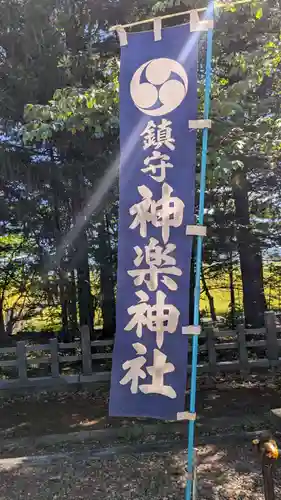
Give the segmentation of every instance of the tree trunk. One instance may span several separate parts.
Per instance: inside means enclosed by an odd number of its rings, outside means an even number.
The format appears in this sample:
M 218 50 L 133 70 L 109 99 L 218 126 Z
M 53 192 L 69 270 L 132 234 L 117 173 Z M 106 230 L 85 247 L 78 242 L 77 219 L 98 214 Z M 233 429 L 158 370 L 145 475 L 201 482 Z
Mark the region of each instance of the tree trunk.
M 61 309 L 62 331 L 62 340 L 65 341 L 69 341 L 69 335 L 68 314 L 68 307 L 67 286 L 66 277 L 64 272 L 60 268 L 59 271 L 59 289 L 60 303 Z
M 268 298 L 268 302 L 267 300 L 269 310 L 271 310 L 272 292 L 272 275 L 273 271 L 272 266 L 270 263 L 269 270 L 269 283 Z
M 98 234 L 99 244 L 98 257 L 100 269 L 101 299 L 101 305 L 103 321 L 103 336 L 106 338 L 113 338 L 114 336 L 116 324 L 115 317 L 115 301 L 114 286 L 113 267 L 111 251 L 110 237 L 108 229 L 106 226 L 106 217 L 104 214 L 100 225 Z
M 242 170 L 238 170 L 234 175 L 232 181 L 233 194 L 235 203 L 235 212 L 236 218 L 238 247 L 242 277 L 243 291 L 243 301 L 246 327 L 258 328 L 264 326 L 264 316 L 266 305 L 264 293 L 262 259 L 259 241 L 254 234 L 250 225 L 248 192 L 249 186 L 245 174 Z
M 78 296 L 79 314 L 79 318 L 80 326 L 88 325 L 92 336 L 93 330 L 93 305 L 91 291 L 90 278 L 90 274 L 88 256 L 88 240 L 85 228 L 83 229 L 79 236 L 79 247 L 77 242 L 76 245 L 77 269 L 77 284 Z
M 94 327 L 93 304 L 91 291 L 91 287 L 89 263 L 89 249 L 87 232 L 86 227 L 83 227 L 73 244 L 75 252 L 74 259 L 77 272 L 77 288 L 80 326 L 88 325 L 92 338 Z M 78 216 L 81 212 L 83 208 L 85 198 L 84 181 L 83 169 L 81 166 L 77 171 L 77 176 L 73 179 L 72 212 L 74 225 L 80 224 Z
M 210 292 L 205 278 L 203 266 L 202 265 L 201 273 L 202 283 L 204 292 L 205 292 L 209 302 L 209 305 L 211 317 L 213 322 L 217 322 L 217 318 L 214 304 L 214 300 Z
M 4 343 L 7 341 L 8 337 L 7 330 L 6 332 L 4 318 L 3 303 L 1 299 L 0 301 L 0 343 Z
M 231 328 L 234 330 L 236 326 L 235 317 L 235 309 L 236 311 L 235 302 L 235 292 L 234 285 L 233 268 L 232 255 L 232 251 L 230 255 L 229 273 L 229 277 L 230 297 L 230 308 L 231 324 Z
M 78 331 L 77 312 L 77 292 L 76 288 L 75 273 L 73 269 L 71 272 L 69 283 L 69 305 L 68 309 L 69 325 L 71 340 L 73 340 Z
M 68 315 L 68 307 L 67 288 L 68 282 L 67 273 L 63 266 L 63 256 L 57 263 L 58 268 L 59 284 L 59 294 L 61 310 L 62 334 L 62 340 L 65 341 L 69 340 Z M 61 226 L 60 213 L 60 198 L 59 194 L 58 189 L 59 184 L 56 178 L 51 177 L 51 185 L 53 196 L 53 200 L 54 210 L 53 214 L 54 230 L 54 235 L 55 239 L 56 249 L 59 247 L 60 243 L 63 233 Z M 53 159 L 53 153 L 51 150 L 51 155 Z

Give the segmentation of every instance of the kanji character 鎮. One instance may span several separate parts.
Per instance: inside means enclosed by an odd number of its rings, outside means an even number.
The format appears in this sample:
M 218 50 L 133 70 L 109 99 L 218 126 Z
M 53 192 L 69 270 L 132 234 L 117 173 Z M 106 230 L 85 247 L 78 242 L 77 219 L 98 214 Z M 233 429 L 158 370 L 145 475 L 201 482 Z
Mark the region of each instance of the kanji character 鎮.
M 147 124 L 144 130 L 141 134 L 144 140 L 143 145 L 144 150 L 151 148 L 159 149 L 163 146 L 167 147 L 171 151 L 175 150 L 175 140 L 172 136 L 172 127 L 171 129 L 172 122 L 166 119 L 162 119 L 161 123 L 157 126 L 154 121 L 150 120 Z

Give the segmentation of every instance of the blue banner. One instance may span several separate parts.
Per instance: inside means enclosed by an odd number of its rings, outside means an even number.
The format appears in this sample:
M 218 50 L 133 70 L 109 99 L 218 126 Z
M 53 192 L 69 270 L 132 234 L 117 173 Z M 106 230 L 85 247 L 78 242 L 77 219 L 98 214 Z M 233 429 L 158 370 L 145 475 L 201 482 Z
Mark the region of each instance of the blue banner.
M 188 340 L 181 327 L 189 325 L 189 302 L 190 268 L 192 237 L 186 235 L 186 226 L 194 223 L 195 166 L 196 162 L 196 131 L 189 127 L 189 120 L 197 120 L 197 38 L 189 30 L 189 24 L 163 29 L 161 41 L 154 41 L 154 32 L 128 33 L 128 45 L 121 48 L 120 89 L 120 138 L 121 148 L 117 302 L 117 322 L 113 361 L 109 412 L 111 416 L 144 416 L 175 421 L 185 409 L 185 396 L 187 372 Z

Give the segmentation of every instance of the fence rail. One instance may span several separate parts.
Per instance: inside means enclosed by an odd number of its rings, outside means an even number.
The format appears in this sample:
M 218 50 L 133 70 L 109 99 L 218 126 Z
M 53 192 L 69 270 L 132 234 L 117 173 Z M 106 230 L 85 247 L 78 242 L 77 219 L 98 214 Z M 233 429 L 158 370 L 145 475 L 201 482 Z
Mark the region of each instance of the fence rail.
M 110 379 L 110 375 L 113 340 L 101 340 L 91 341 L 88 327 L 81 327 L 81 340 L 69 343 L 58 342 L 56 338 L 51 339 L 48 344 L 34 345 L 26 345 L 25 341 L 18 341 L 15 347 L 0 348 L 0 390 L 10 388 L 14 386 L 20 388 L 38 386 L 48 386 L 52 388 L 62 384 L 79 384 L 85 382 L 105 381 Z M 205 328 L 199 338 L 199 355 L 198 368 L 199 372 L 214 374 L 221 372 L 239 371 L 244 374 L 248 373 L 256 368 L 275 368 L 281 365 L 281 359 L 279 355 L 281 348 L 281 328 L 277 328 L 274 312 L 270 312 L 265 314 L 265 328 L 245 330 L 243 325 L 238 326 L 237 330 L 221 330 L 212 326 Z M 188 361 L 191 362 L 191 343 L 190 341 Z M 190 364 L 187 370 L 191 370 Z

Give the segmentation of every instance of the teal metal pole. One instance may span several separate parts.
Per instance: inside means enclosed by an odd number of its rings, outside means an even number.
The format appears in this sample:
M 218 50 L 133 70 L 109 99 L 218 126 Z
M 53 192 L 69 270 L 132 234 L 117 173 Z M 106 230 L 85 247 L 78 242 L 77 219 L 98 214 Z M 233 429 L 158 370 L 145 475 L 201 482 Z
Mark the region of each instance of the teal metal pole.
M 199 210 L 199 214 L 198 221 L 199 225 L 203 225 L 204 221 L 204 209 L 206 178 L 207 158 L 208 142 L 208 128 L 203 128 L 201 164 L 200 183 Z M 209 29 L 207 35 L 206 70 L 206 76 L 204 100 L 204 119 L 209 119 L 211 88 L 212 68 L 212 54 L 213 30 Z M 198 327 L 200 320 L 199 316 L 200 296 L 200 285 L 202 258 L 202 254 L 203 238 L 199 236 L 197 240 L 196 265 L 195 285 L 194 294 L 194 311 L 193 324 Z M 196 387 L 197 369 L 198 347 L 198 336 L 194 335 L 192 339 L 192 362 L 191 379 L 190 402 L 190 412 L 195 414 L 196 406 Z M 195 421 L 190 420 L 188 424 L 188 455 L 187 459 L 188 471 L 192 478 L 193 467 L 194 441 Z M 192 496 L 192 479 L 187 480 L 185 500 L 191 500 Z M 214 5 L 212 1 L 207 11 L 207 18 L 213 19 L 214 15 Z

